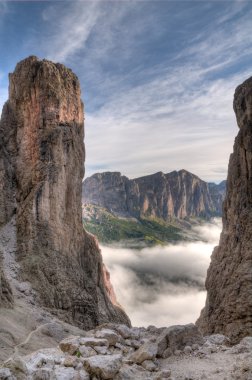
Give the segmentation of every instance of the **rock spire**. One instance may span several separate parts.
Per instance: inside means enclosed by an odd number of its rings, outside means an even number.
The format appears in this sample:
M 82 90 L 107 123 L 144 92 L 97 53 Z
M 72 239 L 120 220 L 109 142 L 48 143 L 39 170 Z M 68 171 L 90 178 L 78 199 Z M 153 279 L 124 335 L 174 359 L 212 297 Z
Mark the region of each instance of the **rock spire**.
M 222 333 L 228 336 L 235 342 L 248 335 L 252 335 L 252 209 L 252 77 L 236 88 L 234 99 L 234 109 L 239 128 L 239 132 L 235 140 L 233 152 L 230 157 L 227 184 L 227 192 L 223 208 L 223 229 L 220 239 L 219 246 L 214 249 L 207 275 L 206 283 L 207 295 L 206 304 L 197 323 L 204 334 Z
M 3 109 L 0 127 L 0 174 L 2 190 L 0 194 L 0 225 L 6 223 L 12 215 L 16 214 L 18 260 L 21 266 L 23 281 L 30 281 L 39 302 L 64 320 L 78 325 L 85 330 L 107 321 L 130 323 L 122 309 L 112 303 L 106 290 L 101 254 L 95 238 L 84 231 L 82 223 L 81 194 L 82 181 L 84 174 L 84 130 L 83 126 L 84 112 L 80 94 L 80 87 L 78 79 L 72 71 L 61 64 L 57 64 L 31 56 L 17 64 L 14 73 L 10 74 L 9 99 Z M 5 289 L 9 289 L 0 274 L 5 285 Z

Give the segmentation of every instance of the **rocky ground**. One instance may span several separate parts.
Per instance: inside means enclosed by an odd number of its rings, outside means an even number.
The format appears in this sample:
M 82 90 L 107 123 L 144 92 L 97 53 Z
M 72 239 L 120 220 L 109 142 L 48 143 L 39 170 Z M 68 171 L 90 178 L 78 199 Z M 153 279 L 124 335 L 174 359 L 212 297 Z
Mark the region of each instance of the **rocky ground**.
M 174 379 L 183 380 L 194 380 L 207 379 L 216 380 L 233 379 L 248 380 L 252 379 L 252 365 L 251 361 L 252 343 L 252 337 L 244 338 L 238 345 L 230 347 L 228 338 L 218 334 L 202 338 L 194 324 L 183 326 L 176 326 L 156 329 L 153 325 L 148 328 L 129 328 L 124 325 L 117 325 L 107 324 L 85 333 L 85 336 L 71 336 L 62 340 L 57 348 L 41 349 L 23 357 L 16 355 L 5 361 L 0 371 L 0 379 L 13 380 L 17 379 L 44 380 L 91 380 L 106 379 L 125 380 L 129 379 L 150 380 Z

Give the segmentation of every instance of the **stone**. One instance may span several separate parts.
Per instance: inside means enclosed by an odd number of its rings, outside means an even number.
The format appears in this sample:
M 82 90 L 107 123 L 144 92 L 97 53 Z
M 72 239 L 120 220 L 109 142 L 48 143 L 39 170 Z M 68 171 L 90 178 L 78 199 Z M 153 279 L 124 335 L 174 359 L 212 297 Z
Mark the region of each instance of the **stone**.
M 239 130 L 238 134 L 235 140 L 233 152 L 230 157 L 228 171 L 226 198 L 223 205 L 223 227 L 220 239 L 219 246 L 215 248 L 211 257 L 211 262 L 207 274 L 206 283 L 207 297 L 205 306 L 197 322 L 198 328 L 206 335 L 218 333 L 229 337 L 232 343 L 238 343 L 243 337 L 252 335 L 252 315 L 251 311 L 252 305 L 252 241 L 251 237 L 252 223 L 252 76 L 235 89 L 234 100 L 233 104 Z
M 161 375 L 163 379 L 170 379 L 171 374 L 171 370 L 167 369 L 163 369 L 161 372 Z
M 117 331 L 124 339 L 131 338 L 132 334 L 132 332 L 130 328 L 128 326 L 124 325 L 120 325 L 116 326 L 116 328 Z
M 82 222 L 81 193 L 84 170 L 85 151 L 84 146 L 84 112 L 79 81 L 76 75 L 63 65 L 31 56 L 18 63 L 13 73 L 9 74 L 9 98 L 3 108 L 0 124 L 0 226 L 5 225 L 15 213 L 17 230 L 17 247 L 21 276 L 20 281 L 28 281 L 31 285 L 31 290 L 27 289 L 21 294 L 30 293 L 35 289 L 37 297 L 30 302 L 44 306 L 60 318 L 83 329 L 90 329 L 106 322 L 123 323 L 130 326 L 130 321 L 123 310 L 110 297 L 104 275 L 102 257 L 96 238 L 84 230 Z M 0 305 L 12 305 L 14 299 L 0 261 Z
M 193 352 L 194 351 L 199 350 L 200 346 L 197 344 L 193 344 L 192 347 Z
M 79 351 L 82 357 L 90 357 L 96 355 L 97 353 L 92 347 L 86 346 L 80 346 L 79 349 Z
M 184 351 L 185 354 L 191 354 L 192 350 L 192 347 L 190 346 L 185 346 L 183 351 Z
M 208 340 L 206 341 L 212 344 L 219 345 L 227 344 L 230 343 L 230 340 L 225 336 L 221 334 L 215 334 L 211 335 L 204 338 Z
M 41 369 L 35 370 L 35 372 L 33 372 L 32 376 L 32 380 L 51 380 L 52 377 L 51 376 L 52 370 L 48 368 L 45 368 Z
M 62 351 L 67 353 L 71 355 L 73 355 L 78 351 L 79 347 L 79 337 L 69 337 L 67 338 L 66 338 L 59 343 L 59 347 Z
M 13 375 L 12 374 L 10 370 L 11 369 L 5 368 L 0 368 L 0 380 L 17 380 L 17 378 Z
M 64 359 L 63 364 L 66 367 L 71 367 L 76 368 L 78 364 L 78 360 L 77 357 L 73 356 L 68 356 Z
M 99 354 L 101 355 L 105 355 L 108 354 L 109 351 L 108 350 L 107 346 L 94 346 L 94 350 Z
M 142 362 L 142 365 L 146 370 L 151 372 L 156 370 L 157 368 L 157 367 L 152 360 L 146 360 Z
M 26 379 L 27 373 L 28 375 L 28 370 L 25 362 L 19 357 L 14 357 L 16 358 L 11 358 L 4 362 L 3 367 L 6 368 L 10 369 L 13 375 L 14 375 L 20 380 Z
M 104 346 L 108 347 L 109 345 L 109 343 L 107 339 L 103 339 L 92 337 L 85 337 L 80 339 L 80 345 L 83 345 L 91 347 L 100 346 Z
M 143 345 L 136 351 L 130 356 L 130 360 L 131 360 L 136 363 L 140 364 L 144 361 L 147 360 L 151 360 L 155 358 L 157 354 L 158 350 L 158 348 L 157 344 L 153 343 L 146 343 Z
M 99 377 L 102 379 L 114 379 L 115 376 L 119 370 L 122 364 L 122 356 L 120 355 L 98 355 L 85 359 L 84 362 L 84 366 L 88 373 L 93 376 L 94 375 Z
M 143 367 L 135 365 L 130 365 L 124 364 L 120 369 L 118 373 L 115 378 L 115 380 L 155 380 L 155 375 L 143 369 Z
M 74 368 L 68 367 L 59 367 L 54 370 L 53 376 L 53 380 L 90 380 L 90 377 L 88 373 L 84 370 L 79 371 L 77 372 Z
M 157 339 L 158 351 L 157 356 L 162 357 L 164 353 L 167 349 L 170 351 L 170 355 L 177 350 L 183 350 L 185 346 L 192 346 L 192 344 L 197 344 L 201 345 L 204 343 L 202 335 L 194 324 L 190 324 L 186 325 L 179 325 L 171 326 L 166 329 L 159 335 Z M 167 356 L 167 351 L 166 354 Z
M 101 329 L 103 330 L 98 330 L 95 335 L 95 337 L 102 339 L 106 339 L 108 342 L 110 347 L 111 346 L 115 346 L 115 345 L 118 341 L 119 340 L 119 336 L 112 330 L 108 329 Z

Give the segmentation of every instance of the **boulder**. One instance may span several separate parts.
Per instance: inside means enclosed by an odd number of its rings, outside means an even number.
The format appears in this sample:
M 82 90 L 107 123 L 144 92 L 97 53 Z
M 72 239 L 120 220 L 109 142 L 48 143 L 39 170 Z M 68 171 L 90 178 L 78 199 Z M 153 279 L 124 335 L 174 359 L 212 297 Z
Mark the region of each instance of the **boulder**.
M 69 337 L 67 338 L 66 338 L 59 343 L 59 346 L 62 351 L 67 353 L 71 355 L 73 355 L 78 351 L 79 347 L 79 337 Z
M 100 346 L 104 346 L 108 347 L 109 345 L 109 343 L 107 339 L 103 339 L 92 337 L 85 337 L 80 339 L 80 345 L 83 345 L 91 347 Z
M 172 355 L 176 350 L 183 350 L 187 346 L 192 346 L 192 344 L 197 344 L 202 345 L 204 342 L 202 334 L 199 331 L 197 327 L 193 324 L 189 324 L 185 325 L 179 325 L 171 326 L 164 330 L 157 339 L 157 343 L 158 349 L 157 356 L 162 357 L 166 350 L 165 357 Z
M 110 347 L 111 346 L 115 346 L 115 345 L 119 340 L 119 336 L 113 330 L 107 329 L 101 329 L 103 330 L 98 330 L 95 335 L 98 338 L 102 339 L 106 339 L 108 342 Z
M 114 379 L 122 364 L 122 355 L 98 355 L 85 359 L 84 361 L 84 365 L 85 369 L 89 372 L 89 374 L 93 376 L 97 376 L 102 379 Z
M 143 345 L 136 351 L 130 356 L 130 360 L 131 360 L 136 363 L 140 364 L 145 361 L 155 359 L 156 356 L 158 351 L 158 347 L 156 343 L 146 343 Z

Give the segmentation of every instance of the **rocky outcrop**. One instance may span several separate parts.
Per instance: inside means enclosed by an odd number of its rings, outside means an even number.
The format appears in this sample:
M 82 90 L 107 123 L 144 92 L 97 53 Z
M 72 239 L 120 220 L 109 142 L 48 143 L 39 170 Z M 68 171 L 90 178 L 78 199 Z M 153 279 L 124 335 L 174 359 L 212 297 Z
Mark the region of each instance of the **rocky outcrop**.
M 252 226 L 252 76 L 236 89 L 234 97 L 234 108 L 239 128 L 239 132 L 235 140 L 234 151 L 230 157 L 227 184 L 227 194 L 224 202 L 223 219 L 223 230 L 221 234 L 219 246 L 214 249 L 207 275 L 206 283 L 207 295 L 206 304 L 197 323 L 201 330 L 206 334 L 217 332 L 223 333 L 231 338 L 234 342 L 248 335 L 252 335 L 252 240 L 251 236 Z
M 180 170 L 165 174 L 161 172 L 151 175 L 131 180 L 117 172 L 108 172 L 95 174 L 88 178 L 83 183 L 83 192 L 82 199 L 83 203 L 97 205 L 103 207 L 116 214 L 124 216 L 142 217 L 147 216 L 155 217 L 167 220 L 174 218 L 182 219 L 188 217 L 208 217 L 221 215 L 222 209 L 222 204 L 225 192 L 225 180 L 219 185 L 206 183 L 196 176 L 184 170 Z
M 5 223 L 16 211 L 17 241 L 17 253 L 22 272 L 22 280 L 31 282 L 40 303 L 65 321 L 76 324 L 85 329 L 91 328 L 103 322 L 110 321 L 129 323 L 127 316 L 120 308 L 112 303 L 106 290 L 103 272 L 103 264 L 99 248 L 94 237 L 85 232 L 82 225 L 81 194 L 82 179 L 84 174 L 84 149 L 83 106 L 80 96 L 80 87 L 78 79 L 74 73 L 63 65 L 45 60 L 40 60 L 35 57 L 29 57 L 18 64 L 14 72 L 10 74 L 9 99 L 4 107 L 0 127 L 0 174 L 2 181 L 0 212 L 0 223 Z

